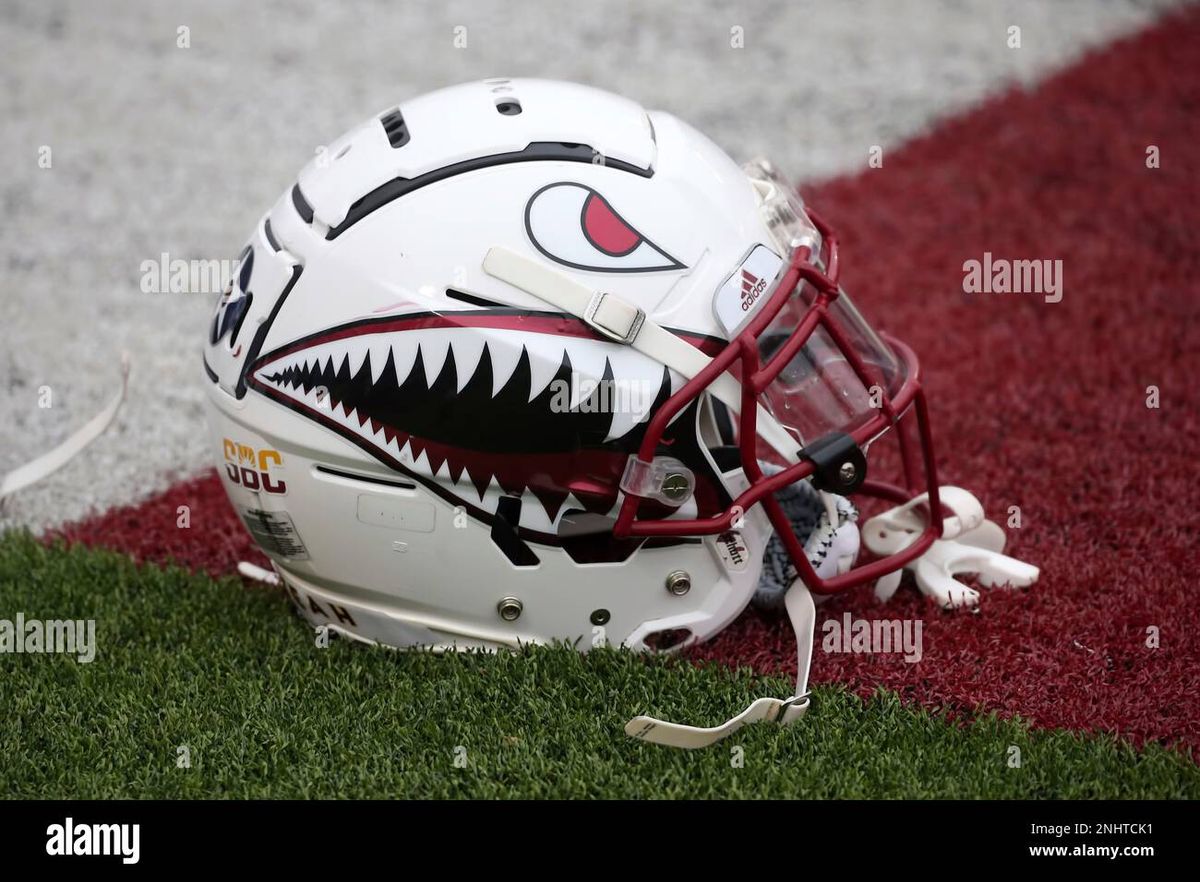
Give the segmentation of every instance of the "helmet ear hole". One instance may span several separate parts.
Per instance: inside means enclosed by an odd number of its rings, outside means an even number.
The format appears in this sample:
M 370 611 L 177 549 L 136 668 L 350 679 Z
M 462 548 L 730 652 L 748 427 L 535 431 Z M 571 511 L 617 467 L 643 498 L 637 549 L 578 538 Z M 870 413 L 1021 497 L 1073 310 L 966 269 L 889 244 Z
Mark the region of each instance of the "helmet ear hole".
M 648 634 L 643 641 L 646 647 L 656 652 L 665 652 L 679 648 L 691 641 L 694 635 L 690 628 L 673 628 L 655 632 Z

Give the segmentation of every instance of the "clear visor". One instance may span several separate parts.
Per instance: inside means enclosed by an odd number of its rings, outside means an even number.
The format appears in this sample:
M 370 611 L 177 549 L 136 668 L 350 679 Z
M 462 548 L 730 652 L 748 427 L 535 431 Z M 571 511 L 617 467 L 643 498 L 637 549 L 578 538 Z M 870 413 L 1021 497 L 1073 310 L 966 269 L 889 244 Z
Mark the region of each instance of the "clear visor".
M 818 326 L 763 393 L 764 404 L 774 416 L 802 445 L 833 432 L 850 432 L 876 414 L 885 396 L 894 396 L 905 382 L 903 364 L 861 315 L 848 295 L 842 290 L 827 308 L 826 317 L 858 356 L 866 376 L 862 379 L 826 327 Z M 766 160 L 757 160 L 743 167 L 759 195 L 763 216 L 782 253 L 790 260 L 799 248 L 807 247 L 813 255 L 822 255 L 822 240 L 794 186 Z M 793 335 L 816 299 L 816 290 L 801 280 L 787 303 L 758 338 L 760 362 L 767 365 Z M 823 269 L 819 256 L 812 261 Z
M 854 366 L 826 328 L 819 325 L 762 394 L 765 404 L 775 418 L 803 445 L 833 432 L 850 432 L 876 415 L 885 396 L 893 397 L 903 384 L 905 377 L 901 362 L 862 317 L 846 293 L 842 292 L 827 308 L 827 316 L 858 355 L 867 383 L 860 378 Z M 793 335 L 815 298 L 813 288 L 802 281 L 793 296 L 758 338 L 760 360 L 767 365 Z

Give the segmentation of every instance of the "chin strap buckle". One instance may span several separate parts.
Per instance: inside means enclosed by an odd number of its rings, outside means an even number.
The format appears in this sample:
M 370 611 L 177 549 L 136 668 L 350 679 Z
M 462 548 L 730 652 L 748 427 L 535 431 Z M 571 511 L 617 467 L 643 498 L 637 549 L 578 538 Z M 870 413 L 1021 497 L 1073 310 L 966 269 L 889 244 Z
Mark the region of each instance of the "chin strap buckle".
M 630 345 L 637 337 L 646 318 L 644 310 L 634 306 L 609 293 L 596 291 L 591 297 L 584 311 L 582 318 L 591 328 L 610 340 L 625 345 Z
M 816 611 L 812 596 L 802 582 L 796 580 L 789 589 L 785 599 L 785 605 L 794 630 L 797 646 L 797 678 L 794 696 L 788 699 L 766 698 L 757 699 L 742 712 L 719 726 L 707 728 L 678 724 L 643 715 L 631 719 L 625 726 L 625 733 L 633 738 L 667 746 L 689 749 L 707 747 L 725 738 L 750 723 L 767 721 L 787 726 L 804 715 L 812 702 L 807 684 L 812 651 Z

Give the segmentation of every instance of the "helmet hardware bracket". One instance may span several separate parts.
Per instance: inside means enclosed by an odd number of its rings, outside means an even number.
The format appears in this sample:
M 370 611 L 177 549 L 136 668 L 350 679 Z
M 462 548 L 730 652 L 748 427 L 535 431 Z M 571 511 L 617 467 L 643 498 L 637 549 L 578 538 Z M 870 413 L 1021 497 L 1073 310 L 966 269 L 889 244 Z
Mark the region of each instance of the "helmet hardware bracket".
M 815 468 L 811 480 L 816 489 L 847 496 L 856 491 L 866 479 L 867 463 L 865 455 L 850 435 L 840 432 L 833 432 L 810 443 L 799 451 L 799 456 L 813 463 Z

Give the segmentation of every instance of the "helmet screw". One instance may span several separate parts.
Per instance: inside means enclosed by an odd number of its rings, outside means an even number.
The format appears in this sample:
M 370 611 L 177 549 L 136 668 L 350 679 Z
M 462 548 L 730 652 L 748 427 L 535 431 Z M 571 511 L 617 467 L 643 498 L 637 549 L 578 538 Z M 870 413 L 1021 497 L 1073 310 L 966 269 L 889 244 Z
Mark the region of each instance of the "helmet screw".
M 593 611 L 590 617 L 590 621 L 593 625 L 600 626 L 607 624 L 610 620 L 610 614 L 609 610 L 601 608 Z
M 849 485 L 853 483 L 857 476 L 857 468 L 852 462 L 845 462 L 839 468 L 838 474 L 841 481 L 844 485 Z
M 662 488 L 663 495 L 673 501 L 686 499 L 691 490 L 691 485 L 687 475 L 680 473 L 674 472 L 666 475 L 663 481 Z
M 680 570 L 672 571 L 667 577 L 666 582 L 666 587 L 669 592 L 674 595 L 679 596 L 685 595 L 691 589 L 691 581 L 690 576 L 687 572 Z
M 502 599 L 498 604 L 497 609 L 500 617 L 506 621 L 512 622 L 519 618 L 523 609 L 523 604 L 518 598 L 510 596 Z

